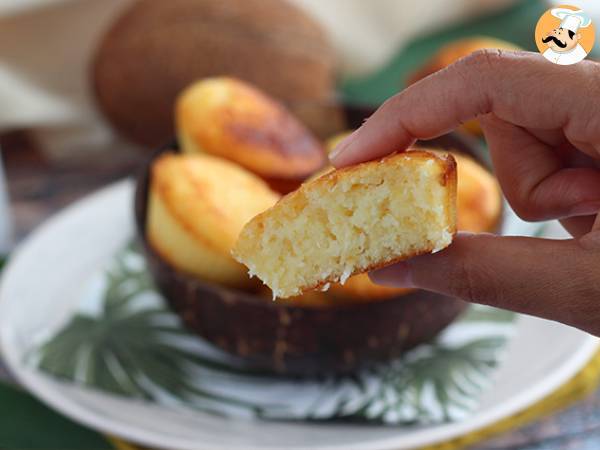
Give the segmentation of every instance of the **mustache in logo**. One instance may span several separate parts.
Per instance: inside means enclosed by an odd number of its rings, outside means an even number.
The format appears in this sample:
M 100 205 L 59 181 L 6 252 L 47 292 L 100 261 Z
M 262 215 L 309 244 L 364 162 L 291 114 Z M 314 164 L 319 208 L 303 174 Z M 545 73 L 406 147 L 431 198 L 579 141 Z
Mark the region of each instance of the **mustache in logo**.
M 561 48 L 565 48 L 567 45 L 566 43 L 561 41 L 557 38 L 554 36 L 549 36 L 547 37 L 542 39 L 543 44 L 544 43 L 547 43 L 551 41 L 553 41 L 557 46 Z

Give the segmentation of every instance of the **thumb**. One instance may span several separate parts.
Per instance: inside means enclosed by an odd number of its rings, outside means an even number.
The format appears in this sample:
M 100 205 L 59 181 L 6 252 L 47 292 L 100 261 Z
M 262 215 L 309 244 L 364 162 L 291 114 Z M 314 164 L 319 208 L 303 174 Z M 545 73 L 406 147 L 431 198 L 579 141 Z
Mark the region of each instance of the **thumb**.
M 472 302 L 480 303 L 560 321 L 596 333 L 600 333 L 600 308 L 597 303 L 600 292 L 600 276 L 594 268 L 600 267 L 600 239 L 590 237 L 594 234 L 600 235 L 599 229 L 583 237 L 581 243 L 577 240 L 556 240 L 521 237 L 503 237 L 487 234 L 474 234 L 460 233 L 449 248 L 434 254 L 420 256 L 371 272 L 370 277 L 376 283 L 390 286 L 416 287 L 460 298 Z

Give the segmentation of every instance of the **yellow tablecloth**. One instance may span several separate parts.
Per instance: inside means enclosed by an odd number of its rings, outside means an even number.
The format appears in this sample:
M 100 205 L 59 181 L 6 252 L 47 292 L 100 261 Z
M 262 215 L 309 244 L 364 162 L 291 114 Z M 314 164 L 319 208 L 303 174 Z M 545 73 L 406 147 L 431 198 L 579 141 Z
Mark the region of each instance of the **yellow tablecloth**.
M 567 407 L 582 399 L 596 390 L 600 383 L 600 349 L 591 359 L 588 364 L 566 383 L 555 392 L 520 412 L 481 429 L 447 442 L 427 447 L 420 450 L 456 450 L 463 449 L 495 436 L 524 426 Z

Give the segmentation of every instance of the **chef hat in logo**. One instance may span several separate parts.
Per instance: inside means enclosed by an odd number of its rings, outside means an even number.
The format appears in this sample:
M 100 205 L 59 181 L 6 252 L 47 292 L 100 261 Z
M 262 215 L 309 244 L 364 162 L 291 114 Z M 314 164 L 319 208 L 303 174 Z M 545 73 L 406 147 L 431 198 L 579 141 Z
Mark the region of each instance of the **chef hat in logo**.
M 564 8 L 555 8 L 551 10 L 551 14 L 557 18 L 561 19 L 560 27 L 564 29 L 569 30 L 575 33 L 577 32 L 579 28 L 584 28 L 588 27 L 591 23 L 591 19 L 581 10 L 576 11 Z

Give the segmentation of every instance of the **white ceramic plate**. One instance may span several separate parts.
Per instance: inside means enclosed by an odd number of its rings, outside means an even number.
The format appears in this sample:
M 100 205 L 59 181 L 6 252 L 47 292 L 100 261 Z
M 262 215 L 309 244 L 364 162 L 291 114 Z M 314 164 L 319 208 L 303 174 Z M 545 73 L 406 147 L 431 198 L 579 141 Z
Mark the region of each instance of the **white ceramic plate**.
M 369 425 L 282 423 L 225 419 L 186 409 L 172 408 L 123 399 L 57 381 L 25 365 L 22 360 L 38 341 L 61 326 L 73 312 L 90 277 L 123 246 L 133 231 L 132 202 L 132 182 L 126 181 L 109 187 L 69 208 L 44 225 L 19 248 L 6 269 L 0 285 L 0 340 L 2 353 L 10 369 L 31 392 L 52 407 L 77 421 L 104 432 L 150 446 L 177 449 L 211 450 L 228 449 L 342 449 L 346 450 L 409 449 L 447 440 L 482 427 L 523 409 L 551 392 L 575 374 L 589 359 L 598 347 L 597 339 L 572 328 L 526 316 L 519 317 L 516 336 L 510 344 L 504 365 L 499 369 L 494 387 L 485 394 L 478 412 L 463 422 L 425 427 L 397 427 Z

